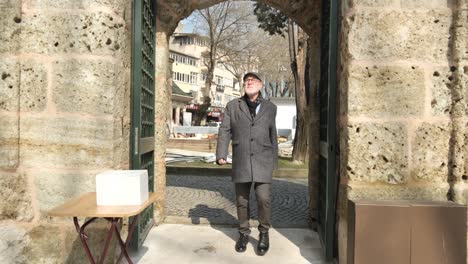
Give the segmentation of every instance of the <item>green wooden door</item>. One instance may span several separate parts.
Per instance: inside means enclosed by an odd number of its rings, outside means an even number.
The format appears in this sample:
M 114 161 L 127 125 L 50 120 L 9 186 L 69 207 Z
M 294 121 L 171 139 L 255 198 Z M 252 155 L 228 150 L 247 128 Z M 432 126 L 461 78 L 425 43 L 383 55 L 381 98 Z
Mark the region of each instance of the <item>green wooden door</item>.
M 149 0 L 133 0 L 132 13 L 132 76 L 131 99 L 131 122 L 130 145 L 130 153 L 131 169 L 144 169 L 148 170 L 148 181 L 149 191 L 153 193 L 154 187 L 154 119 L 155 111 L 154 107 L 155 95 L 155 9 L 155 1 Z M 137 249 L 143 242 L 147 234 L 153 225 L 153 206 L 151 206 L 140 214 L 130 242 L 130 248 Z
M 319 208 L 318 231 L 325 253 L 326 259 L 330 262 L 337 254 L 336 212 L 338 178 L 338 173 L 336 161 L 336 148 L 337 144 L 336 135 L 336 100 L 337 78 L 337 60 L 338 6 L 338 0 L 322 0 L 321 59 L 321 74 L 319 86 L 320 128 L 319 185 Z

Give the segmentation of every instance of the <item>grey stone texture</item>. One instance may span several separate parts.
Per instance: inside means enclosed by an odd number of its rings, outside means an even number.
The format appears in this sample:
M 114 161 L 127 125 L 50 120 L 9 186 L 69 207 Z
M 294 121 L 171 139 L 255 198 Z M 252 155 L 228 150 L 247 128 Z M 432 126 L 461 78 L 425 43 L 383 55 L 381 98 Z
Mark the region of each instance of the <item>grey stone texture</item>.
M 19 63 L 17 59 L 13 57 L 9 57 L 1 56 L 0 59 L 0 111 L 17 111 L 19 104 L 19 97 L 18 99 L 20 80 L 20 67 Z
M 27 259 L 23 252 L 27 244 L 25 239 L 26 233 L 26 229 L 20 226 L 10 222 L 0 222 L 0 263 L 16 264 L 20 264 L 27 263 Z
M 448 122 L 440 122 L 435 124 L 427 123 L 421 124 L 417 129 L 411 143 L 412 149 L 411 153 L 412 157 L 411 176 L 418 181 L 429 182 L 438 182 L 440 183 L 447 182 L 448 178 L 449 154 L 449 147 L 450 127 Z
M 2 124 L 0 127 L 0 168 L 14 168 L 18 165 L 19 147 L 19 118 L 14 115 L 0 115 L 0 123 Z
M 101 55 L 114 55 L 119 53 L 125 25 L 121 18 L 110 13 L 105 13 L 101 11 L 95 12 L 71 12 L 70 10 L 58 13 L 50 13 L 41 11 L 24 13 L 23 17 L 21 37 L 21 51 L 31 53 L 52 54 L 75 53 Z M 56 1 L 47 1 L 49 3 Z
M 96 191 L 95 186 L 95 176 L 98 172 L 93 171 L 87 172 L 76 171 L 62 172 L 58 172 L 43 170 L 38 170 L 34 175 L 34 185 L 39 209 L 44 216 L 47 210 L 64 203 L 69 200 L 87 192 L 92 192 Z
M 102 120 L 83 120 L 44 118 L 25 118 L 21 119 L 20 159 L 23 166 L 31 167 L 76 168 L 83 168 L 87 169 L 98 168 L 110 168 L 113 162 L 112 141 L 112 121 Z
M 424 111 L 424 72 L 419 66 L 368 66 L 352 65 L 349 71 L 348 87 L 348 111 L 350 116 L 383 117 L 395 117 L 418 116 L 422 115 Z
M 31 59 L 27 60 L 21 61 L 21 73 L 20 96 L 20 105 L 21 111 L 25 111 L 38 112 L 42 111 L 46 108 L 47 102 L 47 88 L 48 82 L 46 65 L 43 64 Z
M 399 5 L 400 0 L 346 0 L 348 1 L 343 1 L 345 5 L 349 8 L 350 8 L 357 7 L 355 8 L 364 7 L 380 7 L 378 8 L 387 7 L 398 7 Z
M 24 250 L 24 254 L 27 259 L 27 263 L 42 264 L 58 264 L 63 263 L 63 239 L 60 228 L 56 226 L 48 226 L 40 225 L 33 228 L 27 232 L 26 237 L 27 245 Z
M 382 60 L 397 60 L 414 59 L 432 62 L 443 61 L 447 61 L 447 56 L 449 44 L 450 28 L 452 20 L 452 13 L 450 9 L 437 9 L 439 10 L 417 11 L 382 11 L 376 10 L 358 11 L 347 18 L 347 24 L 344 30 L 349 32 L 347 36 L 348 47 L 347 54 L 353 58 L 357 59 Z
M 0 220 L 13 220 L 19 222 L 32 220 L 34 216 L 32 201 L 30 190 L 27 177 L 25 174 L 0 170 L 0 184 L 1 188 L 0 197 Z
M 431 114 L 436 116 L 441 115 L 449 115 L 451 108 L 452 99 L 451 96 L 451 88 L 452 90 L 455 82 L 453 72 L 456 67 L 438 67 L 434 69 L 430 75 L 431 81 L 430 85 L 431 91 Z
M 346 166 L 346 172 L 347 176 L 351 181 L 362 182 L 380 182 L 392 184 L 397 184 L 406 183 L 408 176 L 408 163 L 407 159 L 408 155 L 407 134 L 405 125 L 398 123 L 375 124 L 371 123 L 362 123 L 356 124 L 348 125 L 347 129 L 348 139 L 348 153 L 343 155 L 348 155 L 348 162 Z
M 53 63 L 53 75 L 52 79 L 53 93 L 53 100 L 59 112 L 66 112 L 85 113 L 91 115 L 108 115 L 113 113 L 113 99 L 116 89 L 116 65 L 112 62 L 101 60 L 87 60 L 71 59 L 69 60 L 58 60 Z

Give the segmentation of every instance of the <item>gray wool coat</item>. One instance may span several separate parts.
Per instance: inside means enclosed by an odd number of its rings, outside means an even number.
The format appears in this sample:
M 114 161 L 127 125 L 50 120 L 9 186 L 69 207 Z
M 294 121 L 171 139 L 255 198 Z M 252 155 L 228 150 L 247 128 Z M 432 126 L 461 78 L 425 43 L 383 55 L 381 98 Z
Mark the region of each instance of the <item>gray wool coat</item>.
M 249 182 L 257 182 L 270 183 L 272 179 L 272 172 L 277 166 L 278 149 L 276 124 L 275 121 L 277 109 L 276 105 L 267 100 L 263 100 L 256 116 L 252 119 L 246 102 L 241 98 L 230 101 L 226 106 L 223 120 L 219 129 L 216 153 L 216 159 L 226 158 L 228 154 L 228 148 L 230 140 L 232 140 L 232 181 L 236 183 Z

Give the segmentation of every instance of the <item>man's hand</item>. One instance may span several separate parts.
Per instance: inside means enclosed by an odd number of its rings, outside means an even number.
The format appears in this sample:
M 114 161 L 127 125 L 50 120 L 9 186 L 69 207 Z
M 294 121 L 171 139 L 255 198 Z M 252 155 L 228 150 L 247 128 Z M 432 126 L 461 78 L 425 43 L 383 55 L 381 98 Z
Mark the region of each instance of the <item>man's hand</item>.
M 226 160 L 222 158 L 220 159 L 218 159 L 217 162 L 218 165 L 222 165 L 226 164 Z

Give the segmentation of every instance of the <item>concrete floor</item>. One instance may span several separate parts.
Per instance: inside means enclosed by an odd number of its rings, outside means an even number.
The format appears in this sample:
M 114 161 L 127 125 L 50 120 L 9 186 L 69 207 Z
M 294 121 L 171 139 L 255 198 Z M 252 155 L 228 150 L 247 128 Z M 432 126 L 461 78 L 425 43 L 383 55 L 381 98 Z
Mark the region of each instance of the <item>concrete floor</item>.
M 230 227 L 203 225 L 163 224 L 152 229 L 139 252 L 133 252 L 131 256 L 134 263 L 143 264 L 170 264 L 174 263 L 181 264 L 234 264 L 241 263 L 246 264 L 269 263 L 294 264 L 304 264 L 308 263 L 319 264 L 325 263 L 317 233 L 309 229 L 287 228 L 270 229 L 270 251 L 264 256 L 256 255 L 255 250 L 258 240 L 258 231 L 253 228 L 247 251 L 243 253 L 238 253 L 233 249 L 238 236 L 237 229 Z

